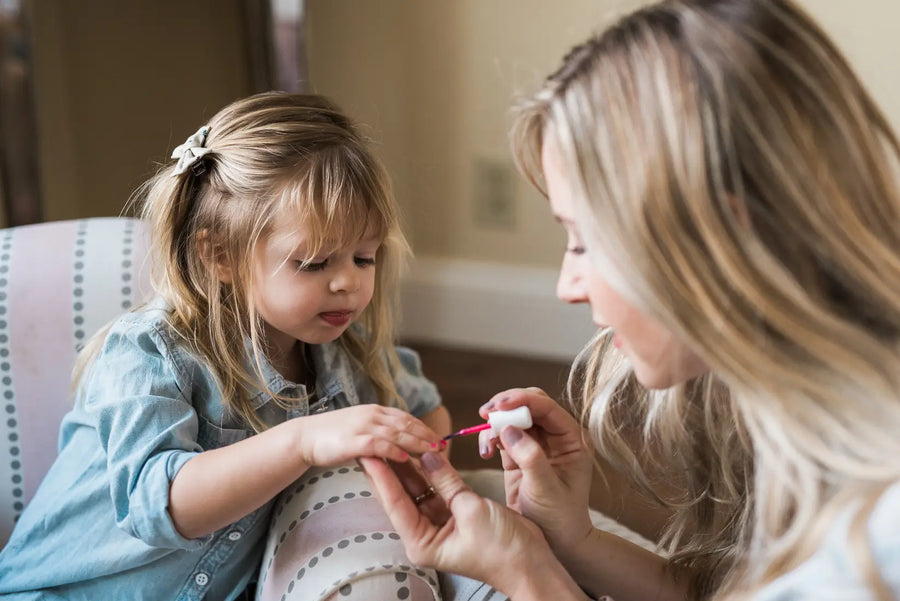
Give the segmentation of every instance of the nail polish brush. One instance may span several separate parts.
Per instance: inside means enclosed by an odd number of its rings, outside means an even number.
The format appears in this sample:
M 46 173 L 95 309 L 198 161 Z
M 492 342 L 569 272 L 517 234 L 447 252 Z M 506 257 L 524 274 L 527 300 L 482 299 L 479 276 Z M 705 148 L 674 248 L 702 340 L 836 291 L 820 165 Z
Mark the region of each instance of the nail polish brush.
M 503 428 L 509 426 L 513 426 L 524 430 L 530 428 L 533 424 L 530 412 L 527 406 L 522 406 L 508 411 L 494 411 L 489 413 L 486 423 L 461 429 L 444 437 L 441 441 L 445 441 L 451 438 L 468 435 L 492 428 L 494 433 L 498 437 Z

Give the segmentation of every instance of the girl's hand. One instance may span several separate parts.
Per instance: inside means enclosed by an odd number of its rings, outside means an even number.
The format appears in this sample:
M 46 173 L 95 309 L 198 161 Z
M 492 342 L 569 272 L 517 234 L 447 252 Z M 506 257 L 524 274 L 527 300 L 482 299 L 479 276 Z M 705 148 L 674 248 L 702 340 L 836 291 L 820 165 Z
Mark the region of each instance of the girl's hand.
M 371 404 L 364 404 L 297 418 L 292 421 L 301 460 L 307 465 L 325 466 L 341 464 L 363 456 L 380 457 L 404 462 L 410 454 L 419 455 L 437 447 L 440 437 L 421 421 L 403 410 Z
M 421 460 L 421 465 L 430 481 L 430 486 L 411 463 L 391 464 L 372 458 L 361 458 L 360 462 L 373 484 L 377 497 L 404 543 L 407 556 L 413 563 L 463 575 L 484 582 L 514 598 L 544 598 L 538 590 L 547 586 L 557 599 L 584 598 L 575 584 L 555 558 L 537 527 L 522 516 L 490 500 L 482 498 L 469 488 L 443 456 L 436 453 L 426 453 Z
M 496 410 L 509 410 L 524 405 L 529 407 L 534 425 L 527 432 L 507 427 L 501 434 L 502 447 L 501 452 L 508 506 L 518 511 L 540 526 L 552 548 L 563 557 L 594 530 L 587 510 L 592 474 L 592 463 L 589 449 L 585 446 L 582 429 L 575 419 L 539 388 L 511 389 L 498 394 L 478 410 L 485 420 L 489 412 Z M 479 447 L 483 456 L 491 456 L 497 443 L 489 429 L 480 433 Z

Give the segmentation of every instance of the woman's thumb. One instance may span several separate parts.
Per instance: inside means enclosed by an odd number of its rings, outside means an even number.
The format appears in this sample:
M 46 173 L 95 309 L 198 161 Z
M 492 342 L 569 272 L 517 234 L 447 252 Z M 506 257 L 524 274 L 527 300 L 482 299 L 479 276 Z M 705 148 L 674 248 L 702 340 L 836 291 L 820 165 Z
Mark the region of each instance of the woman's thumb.
M 501 430 L 500 437 L 505 451 L 525 474 L 542 481 L 544 475 L 552 471 L 547 457 L 543 450 L 537 442 L 523 430 L 510 426 Z

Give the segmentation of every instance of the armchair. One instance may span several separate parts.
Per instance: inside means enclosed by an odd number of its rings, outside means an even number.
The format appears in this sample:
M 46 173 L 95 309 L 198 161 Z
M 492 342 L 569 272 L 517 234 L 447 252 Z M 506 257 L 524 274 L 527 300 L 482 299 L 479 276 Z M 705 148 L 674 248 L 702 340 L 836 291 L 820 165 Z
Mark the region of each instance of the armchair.
M 146 227 L 140 220 L 127 218 L 90 218 L 0 229 L 0 417 L 0 548 L 5 544 L 19 515 L 32 496 L 56 455 L 59 422 L 72 404 L 70 377 L 77 350 L 104 324 L 145 297 L 149 292 L 149 273 L 144 264 L 147 244 Z
M 77 351 L 100 327 L 127 309 L 145 300 L 150 293 L 149 268 L 146 264 L 148 233 L 146 224 L 137 219 L 107 217 L 44 223 L 0 230 L 0 548 L 5 545 L 17 519 L 33 495 L 56 455 L 59 423 L 72 404 L 70 377 Z M 463 476 L 478 493 L 503 502 L 503 477 L 498 469 L 464 471 Z M 606 516 L 592 511 L 594 525 L 629 539 L 651 550 L 654 545 Z

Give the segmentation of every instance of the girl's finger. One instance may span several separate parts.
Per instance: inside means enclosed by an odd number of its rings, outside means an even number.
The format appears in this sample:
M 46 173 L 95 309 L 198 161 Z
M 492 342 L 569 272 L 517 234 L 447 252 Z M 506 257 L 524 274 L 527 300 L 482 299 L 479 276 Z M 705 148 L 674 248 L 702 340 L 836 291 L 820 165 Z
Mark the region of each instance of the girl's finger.
M 398 462 L 405 462 L 409 457 L 409 452 L 400 446 L 390 440 L 377 436 L 365 435 L 360 437 L 360 441 L 355 450 L 355 456 L 372 456 L 392 460 Z
M 381 407 L 379 423 L 386 425 L 396 430 L 407 432 L 412 435 L 424 440 L 435 441 L 439 439 L 436 433 L 423 422 L 414 416 L 400 409 L 389 407 Z
M 390 424 L 378 424 L 380 425 L 369 426 L 360 432 L 360 437 L 370 437 L 373 441 L 382 440 L 399 447 L 411 453 L 418 454 L 434 449 L 436 444 L 433 440 L 421 438 L 410 433 L 396 428 Z

